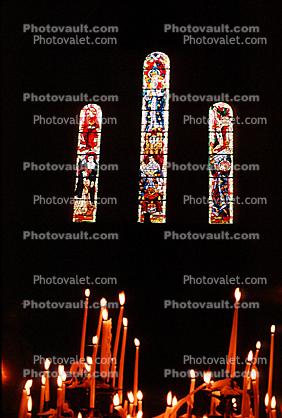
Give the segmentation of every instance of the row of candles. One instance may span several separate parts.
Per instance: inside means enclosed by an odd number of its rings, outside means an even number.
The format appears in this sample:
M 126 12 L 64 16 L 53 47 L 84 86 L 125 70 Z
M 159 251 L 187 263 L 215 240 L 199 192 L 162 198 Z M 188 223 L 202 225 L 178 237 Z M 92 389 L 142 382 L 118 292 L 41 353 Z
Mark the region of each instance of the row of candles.
M 120 306 L 114 344 L 112 353 L 111 354 L 112 331 L 112 319 L 108 317 L 107 301 L 104 297 L 100 301 L 100 309 L 96 335 L 92 339 L 93 348 L 92 355 L 85 358 L 85 347 L 90 290 L 86 288 L 84 309 L 80 347 L 79 362 L 73 363 L 70 372 L 71 376 L 75 376 L 77 372 L 84 377 L 85 387 L 90 388 L 89 401 L 89 418 L 95 417 L 94 413 L 96 401 L 96 383 L 97 375 L 96 371 L 99 347 L 101 356 L 100 367 L 100 375 L 108 386 L 115 390 L 116 392 L 112 399 L 111 412 L 115 409 L 116 413 L 122 417 L 131 418 L 135 417 L 141 418 L 143 414 L 142 402 L 143 398 L 143 394 L 138 388 L 138 382 L 140 341 L 136 338 L 134 339 L 135 355 L 133 381 L 133 390 L 127 393 L 127 399 L 123 399 L 124 386 L 123 382 L 124 378 L 125 354 L 126 350 L 127 340 L 128 319 L 124 317 L 125 296 L 124 292 L 119 292 L 119 304 Z M 56 410 L 43 411 L 50 400 L 50 394 L 49 369 L 51 362 L 47 357 L 44 363 L 44 372 L 41 378 L 41 385 L 39 411 L 40 414 L 50 412 L 50 416 L 61 418 L 63 413 L 68 413 L 73 417 L 73 412 L 65 402 L 66 385 L 71 383 L 67 381 L 67 375 L 62 364 L 58 366 L 57 388 L 57 399 Z M 19 411 L 18 418 L 30 418 L 32 415 L 32 401 L 30 390 L 32 383 L 32 378 L 26 381 L 23 391 Z M 121 338 L 121 344 L 119 362 L 118 361 L 118 354 Z M 120 333 L 123 327 L 122 339 Z M 80 411 L 78 417 L 82 416 Z

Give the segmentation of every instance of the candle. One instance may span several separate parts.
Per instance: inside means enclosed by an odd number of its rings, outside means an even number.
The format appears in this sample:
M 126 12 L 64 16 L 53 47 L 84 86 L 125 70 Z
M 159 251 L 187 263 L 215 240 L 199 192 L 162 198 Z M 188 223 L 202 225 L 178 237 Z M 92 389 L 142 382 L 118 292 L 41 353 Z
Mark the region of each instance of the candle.
M 102 331 L 101 355 L 101 360 L 100 371 L 101 377 L 105 379 L 108 377 L 111 358 L 111 341 L 112 335 L 111 333 L 112 323 L 111 319 L 108 319 L 108 312 L 107 308 L 105 308 L 102 314 L 103 318 Z
M 271 418 L 277 418 L 276 407 L 276 400 L 275 396 L 272 396 L 271 401 Z
M 107 304 L 107 300 L 104 298 L 103 297 L 100 301 L 100 311 L 98 323 L 96 335 L 97 335 L 98 341 L 100 341 L 100 337 L 102 324 L 103 314 L 103 310 L 106 308 Z
M 26 418 L 31 418 L 32 416 L 32 399 L 30 395 L 28 398 L 27 405 L 27 409 L 28 413 L 26 414 Z
M 30 393 L 30 389 L 32 385 L 32 379 L 30 379 L 26 381 L 22 394 L 19 411 L 18 416 L 18 418 L 24 418 L 26 414 L 27 408 L 28 397 Z
M 51 362 L 51 361 L 48 357 L 44 362 L 44 367 L 45 369 L 44 374 L 46 378 L 45 398 L 45 402 L 49 402 L 50 400 L 50 392 L 49 375 L 49 369 Z
M 77 416 L 77 418 L 82 418 L 82 415 L 80 411 Z
M 124 417 L 126 416 L 126 412 L 122 407 L 120 404 L 120 400 L 118 394 L 119 393 L 116 393 L 113 398 L 113 401 L 114 409 L 118 412 L 119 416 Z
M 57 417 L 59 417 L 61 416 L 62 408 L 62 380 L 61 376 L 58 376 L 57 381 L 58 388 L 57 389 Z
M 141 390 L 140 389 L 137 393 L 138 407 L 138 411 L 142 411 L 142 406 L 143 394 Z
M 65 383 L 66 379 L 67 376 L 65 371 L 63 371 L 61 375 L 62 381 L 62 406 L 64 411 L 65 395 L 66 387 Z
M 192 368 L 190 371 L 190 379 L 191 377 L 189 393 L 191 394 L 194 391 L 195 387 L 195 383 L 196 381 L 195 376 L 195 372 Z M 190 418 L 191 418 L 192 410 L 194 402 L 194 397 L 195 396 L 191 395 L 191 400 L 189 401 L 188 399 L 187 404 L 187 417 Z
M 172 407 L 174 408 L 177 404 L 178 403 L 177 398 L 175 395 L 172 400 Z M 170 415 L 171 417 L 172 418 L 176 418 L 177 414 L 176 411 Z
M 137 418 L 142 418 L 143 416 L 143 411 L 141 410 L 137 412 Z
M 138 381 L 139 362 L 139 352 L 140 342 L 136 337 L 134 340 L 135 348 L 136 346 L 135 353 L 135 358 L 134 377 L 133 393 L 134 397 L 134 405 L 136 408 L 137 404 L 137 399 Z
M 121 352 L 119 367 L 118 380 L 118 393 L 121 404 L 123 400 L 123 384 L 124 366 L 125 354 L 126 344 L 127 334 L 128 322 L 127 318 L 123 318 L 123 334 Z
M 126 293 L 122 292 L 119 294 L 120 310 L 118 320 L 116 333 L 114 345 L 113 356 L 113 361 L 112 365 L 111 370 L 113 374 L 112 386 L 115 387 L 116 378 L 117 360 L 117 356 L 119 343 L 121 328 L 123 317 L 124 308 L 125 300 L 125 294 Z
M 252 368 L 251 373 L 252 386 L 253 390 L 254 402 L 254 417 L 257 418 L 259 417 L 259 394 L 257 376 L 257 372 L 255 368 Z
M 249 415 L 249 411 L 250 405 L 249 396 L 247 392 L 249 379 L 249 376 L 251 365 L 253 358 L 253 353 L 251 350 L 248 355 L 247 360 L 244 376 L 243 383 L 243 392 L 242 401 L 241 412 L 242 418 L 250 416 Z
M 275 325 L 272 325 L 270 330 L 271 332 L 270 352 L 269 368 L 268 383 L 268 387 L 267 391 L 268 395 L 268 399 L 271 400 L 272 398 L 272 386 L 273 372 L 274 354 L 274 343 L 275 329 Z M 271 405 L 268 405 L 268 412 L 270 412 L 269 406 Z
M 226 371 L 227 373 L 230 377 L 234 377 L 235 375 L 236 367 L 236 363 L 237 341 L 238 319 L 238 312 L 239 302 L 241 297 L 241 293 L 238 287 L 236 289 L 234 294 L 236 303 L 235 302 L 232 328 L 229 349 L 227 361 Z
M 82 327 L 81 341 L 80 352 L 80 371 L 82 368 L 82 363 L 84 363 L 85 346 L 86 332 L 87 323 L 88 307 L 88 303 L 90 294 L 90 290 L 86 288 L 85 293 L 85 303 L 83 320 Z
M 133 392 L 128 392 L 127 397 L 128 395 L 129 405 L 129 415 L 131 415 L 132 417 L 133 413 L 134 401 L 134 396 Z
M 167 395 L 167 406 L 165 411 L 164 418 L 169 418 L 171 410 L 172 410 L 172 393 L 170 390 Z
M 261 342 L 259 341 L 257 341 L 256 346 L 256 350 L 254 358 L 253 364 L 256 365 L 258 361 L 258 357 L 261 346 Z
M 44 403 L 45 395 L 46 381 L 46 377 L 44 374 L 41 378 L 41 384 L 40 401 L 39 411 L 41 414 L 44 410 Z
M 99 337 L 95 336 L 92 338 L 93 348 L 92 359 L 90 381 L 90 408 L 94 409 L 95 407 L 95 386 L 96 380 L 95 382 L 96 366 L 96 360 L 98 348 L 98 338 Z

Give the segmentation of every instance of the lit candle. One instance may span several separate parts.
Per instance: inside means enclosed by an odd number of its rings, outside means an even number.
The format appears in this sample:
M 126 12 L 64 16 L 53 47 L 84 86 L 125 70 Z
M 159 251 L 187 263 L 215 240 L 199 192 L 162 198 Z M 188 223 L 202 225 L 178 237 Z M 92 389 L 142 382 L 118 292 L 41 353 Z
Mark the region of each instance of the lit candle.
M 172 400 L 172 407 L 174 408 L 177 404 L 178 403 L 177 398 L 175 395 Z M 172 418 L 176 418 L 177 414 L 176 411 L 169 416 Z
M 30 389 L 32 385 L 32 379 L 30 379 L 26 381 L 22 394 L 19 411 L 18 416 L 18 418 L 24 418 L 26 414 L 27 408 L 28 396 L 30 393 Z
M 277 418 L 276 407 L 276 400 L 275 396 L 272 396 L 271 401 L 271 418 Z
M 113 361 L 112 365 L 111 370 L 113 373 L 113 377 L 112 386 L 115 387 L 116 378 L 117 362 L 117 356 L 119 343 L 121 328 L 123 317 L 124 308 L 125 300 L 125 294 L 126 293 L 122 292 L 119 294 L 120 310 L 118 320 L 116 333 L 114 345 L 113 356 Z
M 62 374 L 61 372 L 62 384 L 62 405 L 64 411 L 65 395 L 66 387 L 65 383 L 66 379 L 67 376 L 65 371 L 63 370 Z
M 164 418 L 168 418 L 170 417 L 170 413 L 172 409 L 172 393 L 170 390 L 167 395 L 167 406 L 165 411 Z
M 261 342 L 259 341 L 257 341 L 256 346 L 256 350 L 254 358 L 253 364 L 256 365 L 258 361 L 258 357 L 261 346 Z
M 109 372 L 111 357 L 111 340 L 112 336 L 111 332 L 112 326 L 112 320 L 108 318 L 108 311 L 105 307 L 102 314 L 103 318 L 101 351 L 101 362 L 100 369 L 101 377 L 105 379 L 107 379 Z
M 45 358 L 44 367 L 45 369 L 44 374 L 46 378 L 45 398 L 45 402 L 49 402 L 50 400 L 50 392 L 49 375 L 49 369 L 51 362 L 49 358 L 47 358 L 46 360 Z
M 143 394 L 141 390 L 140 389 L 137 393 L 138 407 L 138 411 L 142 411 L 142 406 Z
M 26 418 L 31 418 L 32 416 L 32 400 L 31 396 L 28 397 L 27 406 L 27 411 L 28 411 L 26 415 Z
M 84 364 L 85 345 L 86 333 L 87 321 L 88 309 L 88 305 L 90 293 L 90 291 L 91 290 L 87 289 L 85 291 L 85 303 L 83 320 L 82 327 L 81 341 L 80 352 L 80 369 L 82 369 L 82 364 Z
M 100 341 L 100 337 L 102 324 L 103 316 L 103 310 L 106 308 L 107 304 L 107 300 L 104 298 L 103 297 L 100 301 L 100 311 L 98 323 L 96 335 L 97 335 L 98 341 Z
M 143 411 L 141 410 L 137 412 L 137 418 L 142 418 L 143 416 Z
M 77 416 L 77 418 L 82 418 L 82 415 L 80 411 Z
M 257 377 L 257 372 L 255 368 L 252 368 L 251 371 L 251 376 L 253 392 L 254 400 L 254 417 L 257 418 L 259 417 L 259 395 Z
M 135 358 L 134 377 L 133 394 L 134 396 L 134 406 L 137 407 L 137 399 L 138 381 L 139 362 L 139 352 L 140 342 L 136 337 L 134 340 L 135 348 L 136 346 L 135 353 Z
M 128 392 L 127 397 L 128 395 L 129 405 L 129 415 L 132 416 L 133 414 L 134 400 L 134 396 L 132 392 Z
M 269 368 L 268 383 L 268 387 L 267 391 L 269 400 L 273 399 L 272 398 L 272 386 L 273 372 L 274 354 L 274 343 L 275 329 L 275 325 L 272 325 L 270 330 L 271 332 L 270 352 Z M 270 412 L 269 405 L 268 408 L 268 412 Z
M 249 376 L 251 365 L 253 358 L 253 353 L 251 350 L 248 355 L 247 360 L 244 376 L 243 383 L 243 392 L 242 401 L 241 412 L 242 418 L 247 417 L 249 417 L 249 413 L 250 403 L 249 396 L 247 392 L 249 379 Z
M 61 376 L 58 376 L 57 381 L 58 388 L 57 389 L 57 417 L 59 417 L 61 416 L 62 408 L 62 380 Z
M 121 404 L 123 400 L 123 384 L 124 366 L 125 356 L 126 344 L 127 334 L 128 322 L 127 318 L 123 318 L 123 336 L 122 340 L 121 353 L 119 366 L 118 381 L 118 393 Z
M 124 411 L 124 410 L 120 404 L 120 400 L 118 394 L 116 393 L 113 398 L 113 401 L 114 409 L 118 412 L 119 416 L 124 417 L 126 416 L 126 411 Z
M 44 374 L 41 378 L 41 384 L 40 401 L 39 411 L 41 414 L 44 410 L 44 403 L 45 395 L 46 381 L 46 377 Z
M 196 378 L 195 377 L 195 372 L 192 368 L 190 371 L 190 379 L 191 377 L 189 393 L 191 394 L 194 391 L 195 387 Z M 192 410 L 194 402 L 194 397 L 195 396 L 191 395 L 191 400 L 189 401 L 188 399 L 187 404 L 187 417 L 190 418 L 192 413 Z
M 238 312 L 239 302 L 241 297 L 241 293 L 238 287 L 236 289 L 234 294 L 236 303 L 235 302 L 232 328 L 229 349 L 227 361 L 227 365 L 226 370 L 227 374 L 231 377 L 235 376 L 236 367 L 236 363 L 237 341 L 238 319 Z
M 96 362 L 98 347 L 98 338 L 99 337 L 95 336 L 92 338 L 93 348 L 92 359 L 91 370 L 90 397 L 90 408 L 93 409 L 95 408 L 95 386 L 96 380 L 95 382 L 96 366 Z

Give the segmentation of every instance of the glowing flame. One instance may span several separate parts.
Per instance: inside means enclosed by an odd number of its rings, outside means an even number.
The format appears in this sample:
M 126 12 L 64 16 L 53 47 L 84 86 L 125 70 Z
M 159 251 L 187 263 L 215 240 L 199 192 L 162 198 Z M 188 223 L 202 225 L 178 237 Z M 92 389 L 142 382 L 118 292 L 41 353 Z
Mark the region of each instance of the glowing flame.
M 236 398 L 232 398 L 232 402 L 233 404 L 236 403 Z
M 27 408 L 28 412 L 31 412 L 32 410 L 32 400 L 31 396 L 29 396 L 27 404 Z
M 87 363 L 90 365 L 92 365 L 92 357 L 88 356 L 86 358 Z
M 128 326 L 128 319 L 127 318 L 123 318 L 123 326 L 126 327 Z
M 85 292 L 85 297 L 88 298 L 89 298 L 90 294 L 90 290 L 88 289 L 86 289 Z
M 170 392 L 172 391 L 168 392 L 167 397 L 167 406 L 171 406 L 172 404 L 172 392 Z
M 134 396 L 132 392 L 128 392 L 127 394 L 129 402 L 132 403 L 134 403 Z
M 59 365 L 58 368 L 58 374 L 61 376 L 64 371 L 64 365 Z
M 192 368 L 190 371 L 190 377 L 191 379 L 195 379 L 195 372 Z
M 113 403 L 115 408 L 116 407 L 120 405 L 120 402 L 119 395 L 116 393 L 113 398 Z
M 137 418 L 142 418 L 143 416 L 143 411 L 139 410 L 137 413 Z
M 272 396 L 271 401 L 271 409 L 276 409 L 276 400 L 275 396 Z
M 125 303 L 125 294 L 124 292 L 120 292 L 119 295 L 119 301 L 121 306 L 123 306 Z
M 25 385 L 25 389 L 28 390 L 31 388 L 33 381 L 34 380 L 30 379 L 26 381 Z
M 98 343 L 98 336 L 96 335 L 97 336 L 93 336 L 92 340 L 92 344 L 95 345 L 99 344 Z
M 135 338 L 134 341 L 135 346 L 138 347 L 140 346 L 140 342 L 139 339 Z
M 44 375 L 42 375 L 41 380 L 42 385 L 44 386 L 46 383 L 46 376 Z
M 137 399 L 140 401 L 142 401 L 143 397 L 143 394 L 141 390 L 138 390 L 137 395 Z
M 82 418 L 82 415 L 80 411 L 77 416 L 77 418 Z
M 102 317 L 104 321 L 107 321 L 108 319 L 108 312 L 107 308 L 104 308 L 102 313 Z
M 264 403 L 267 408 L 269 404 L 269 397 L 268 392 L 265 396 Z
M 175 395 L 172 400 L 172 405 L 173 407 L 177 405 L 177 398 Z
M 63 383 L 64 381 L 65 383 L 67 375 L 65 371 L 63 371 L 61 375 Z
M 248 352 L 247 362 L 251 363 L 253 359 L 253 353 L 251 349 L 249 353 Z
M 204 382 L 208 385 L 210 383 L 211 379 L 211 371 L 206 371 L 208 372 L 204 372 Z
M 256 380 L 256 370 L 253 368 L 251 371 L 251 378 L 252 380 Z
M 58 376 L 57 380 L 57 384 L 59 388 L 62 387 L 62 377 L 60 376 Z
M 107 300 L 104 298 L 103 297 L 100 301 L 100 306 L 102 307 L 106 307 L 107 303 Z
M 271 328 L 271 333 L 275 333 L 275 325 L 272 325 Z
M 259 350 L 260 350 L 261 346 L 261 342 L 259 341 L 257 341 L 256 345 L 256 349 Z
M 84 365 L 87 372 L 89 373 L 91 369 L 91 366 L 89 364 L 85 363 Z
M 239 288 L 236 288 L 234 293 L 235 299 L 237 303 L 239 302 L 241 297 L 241 293 Z
M 52 361 L 48 358 L 47 358 L 44 363 L 44 366 L 45 370 L 48 370 L 50 366 L 51 362 Z

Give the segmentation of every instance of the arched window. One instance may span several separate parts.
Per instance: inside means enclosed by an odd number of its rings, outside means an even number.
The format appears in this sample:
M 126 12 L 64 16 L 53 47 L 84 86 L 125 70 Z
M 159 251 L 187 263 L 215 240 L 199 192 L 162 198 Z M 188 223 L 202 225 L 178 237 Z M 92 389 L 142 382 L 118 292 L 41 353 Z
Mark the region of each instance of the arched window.
M 100 146 L 102 115 L 101 108 L 95 104 L 89 104 L 84 106 L 80 113 L 76 168 L 76 177 L 74 197 L 73 222 L 95 222 L 96 220 L 99 171 Z
M 227 103 L 219 102 L 210 107 L 209 112 L 209 224 L 233 224 L 233 110 Z
M 146 57 L 143 68 L 143 89 L 142 112 L 140 165 L 139 196 L 138 222 L 166 223 L 166 198 L 167 176 L 167 158 L 168 136 L 169 87 L 170 67 L 169 58 L 164 53 L 158 52 L 153 52 Z

